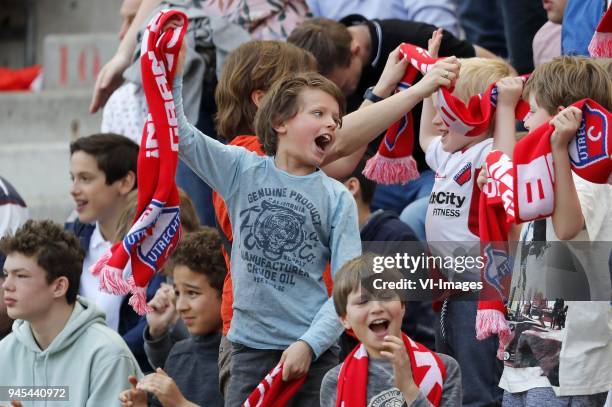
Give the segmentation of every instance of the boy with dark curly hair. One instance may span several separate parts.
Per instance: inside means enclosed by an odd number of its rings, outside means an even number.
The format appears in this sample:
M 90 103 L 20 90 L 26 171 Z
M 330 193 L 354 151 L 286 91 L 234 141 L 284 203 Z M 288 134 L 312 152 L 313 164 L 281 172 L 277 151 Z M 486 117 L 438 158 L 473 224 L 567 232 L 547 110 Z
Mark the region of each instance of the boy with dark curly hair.
M 129 387 L 126 377 L 130 375 L 142 375 L 135 358 L 119 335 L 106 325 L 104 313 L 84 298 L 77 296 L 84 255 L 76 237 L 50 221 L 37 221 L 29 220 L 13 234 L 0 239 L 0 251 L 7 255 L 3 270 L 4 280 L 2 287 L 9 317 L 15 319 L 12 332 L 0 342 L 0 366 L 9 368 L 0 369 L 0 384 L 7 386 L 27 386 L 42 385 L 67 386 L 56 393 L 60 400 L 70 400 L 70 405 L 110 405 L 119 392 Z
M 175 344 L 167 358 L 163 370 L 159 368 L 138 383 L 135 377 L 131 377 L 130 381 L 135 388 L 121 393 L 120 398 L 123 405 L 140 406 L 147 406 L 147 391 L 157 397 L 148 405 L 159 406 L 192 406 L 192 402 L 202 406 L 223 406 L 223 400 L 219 391 L 217 358 L 221 334 L 221 294 L 226 273 L 225 261 L 221 251 L 222 243 L 217 230 L 204 226 L 200 231 L 189 234 L 180 243 L 170 259 L 167 269 L 172 271 L 176 296 L 176 309 L 191 336 Z M 170 340 L 168 334 L 156 340 Z

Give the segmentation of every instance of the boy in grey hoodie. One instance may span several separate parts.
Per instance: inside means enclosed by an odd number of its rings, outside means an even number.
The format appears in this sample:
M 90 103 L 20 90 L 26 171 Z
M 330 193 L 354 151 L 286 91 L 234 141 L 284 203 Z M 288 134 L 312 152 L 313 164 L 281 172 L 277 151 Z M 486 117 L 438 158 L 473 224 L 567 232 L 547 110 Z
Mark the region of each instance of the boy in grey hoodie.
M 53 392 L 62 402 L 55 401 L 51 405 L 92 406 L 107 406 L 118 405 L 117 394 L 128 387 L 127 375 L 143 376 L 137 362 L 120 336 L 106 325 L 104 314 L 83 298 L 77 297 L 83 258 L 83 253 L 75 237 L 50 221 L 30 221 L 17 230 L 14 235 L 4 237 L 0 242 L 0 249 L 7 257 L 3 269 L 4 281 L 2 285 L 8 315 L 15 320 L 12 333 L 0 341 L 0 383 L 5 386 L 66 386 L 66 390 Z M 50 397 L 43 397 L 47 392 L 29 395 L 31 401 L 22 401 L 23 406 L 46 406 L 50 401 Z M 0 391 L 0 402 L 9 400 Z M 13 391 L 14 399 L 19 400 Z

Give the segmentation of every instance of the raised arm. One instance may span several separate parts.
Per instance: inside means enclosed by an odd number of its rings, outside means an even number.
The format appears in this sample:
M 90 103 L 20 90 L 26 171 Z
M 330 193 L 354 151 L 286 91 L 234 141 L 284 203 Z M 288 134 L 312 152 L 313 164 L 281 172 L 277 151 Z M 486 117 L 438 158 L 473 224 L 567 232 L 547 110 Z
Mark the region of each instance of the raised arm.
M 585 222 L 577 191 L 574 182 L 571 170 L 568 149 L 568 144 L 574 137 L 580 125 L 582 117 L 582 111 L 575 107 L 571 106 L 558 113 L 549 123 L 555 127 L 551 140 L 555 178 L 554 200 L 555 199 L 552 221 L 555 233 L 560 240 L 568 240 L 573 238 L 584 228 Z
M 499 150 L 511 157 L 516 143 L 515 126 L 516 122 L 515 115 L 515 107 L 521 97 L 523 86 L 523 79 L 519 77 L 507 77 L 497 82 L 498 95 L 497 106 L 495 114 L 494 136 L 493 149 Z
M 358 110 L 346 116 L 343 121 L 343 125 L 338 133 L 338 137 L 327 156 L 325 164 L 352 153 L 358 149 L 365 146 L 411 109 L 424 98 L 430 95 L 441 86 L 450 86 L 457 76 L 461 65 L 456 57 L 449 57 L 436 63 L 428 73 L 415 85 L 386 99 Z
M 127 32 L 121 41 L 115 54 L 110 61 L 106 63 L 99 73 L 95 84 L 91 102 L 89 107 L 90 113 L 95 113 L 99 108 L 103 107 L 110 96 L 123 82 L 122 74 L 130 64 L 132 56 L 137 44 L 137 33 L 151 13 L 161 2 L 161 0 L 143 0 Z

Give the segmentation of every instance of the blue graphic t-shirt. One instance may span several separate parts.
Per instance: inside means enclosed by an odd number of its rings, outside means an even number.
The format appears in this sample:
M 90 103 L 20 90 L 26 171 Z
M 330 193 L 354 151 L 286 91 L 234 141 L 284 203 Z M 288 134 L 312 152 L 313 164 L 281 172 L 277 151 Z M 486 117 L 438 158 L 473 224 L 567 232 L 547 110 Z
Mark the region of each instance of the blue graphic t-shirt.
M 335 312 L 332 300 L 328 297 L 323 275 L 327 262 L 331 263 L 332 277 L 345 262 L 361 254 L 356 205 L 349 191 L 339 182 L 330 178 L 319 170 L 305 176 L 296 176 L 276 168 L 273 157 L 262 157 L 241 147 L 225 145 L 203 134 L 188 122 L 183 114 L 180 79 L 178 77 L 173 92 L 175 99 L 180 138 L 179 151 L 181 159 L 222 196 L 226 203 L 233 228 L 231 267 L 234 292 L 233 317 L 228 337 L 232 341 L 257 349 L 283 349 L 300 338 L 309 344 L 317 357 L 337 341 L 342 329 Z

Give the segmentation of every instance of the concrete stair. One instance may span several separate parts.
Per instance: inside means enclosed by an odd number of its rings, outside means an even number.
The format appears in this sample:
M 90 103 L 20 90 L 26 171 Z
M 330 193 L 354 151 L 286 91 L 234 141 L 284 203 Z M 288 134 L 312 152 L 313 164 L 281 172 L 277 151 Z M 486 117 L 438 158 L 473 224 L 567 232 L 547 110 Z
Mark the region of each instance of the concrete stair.
M 0 174 L 12 183 L 22 196 L 29 208 L 31 217 L 38 219 L 48 218 L 58 222 L 64 222 L 74 208 L 69 192 L 70 185 L 69 168 L 69 143 L 78 137 L 99 132 L 101 119 L 101 112 L 90 116 L 88 109 L 91 96 L 91 88 L 79 89 L 48 90 L 37 93 L 23 92 L 14 92 L 0 93 Z

